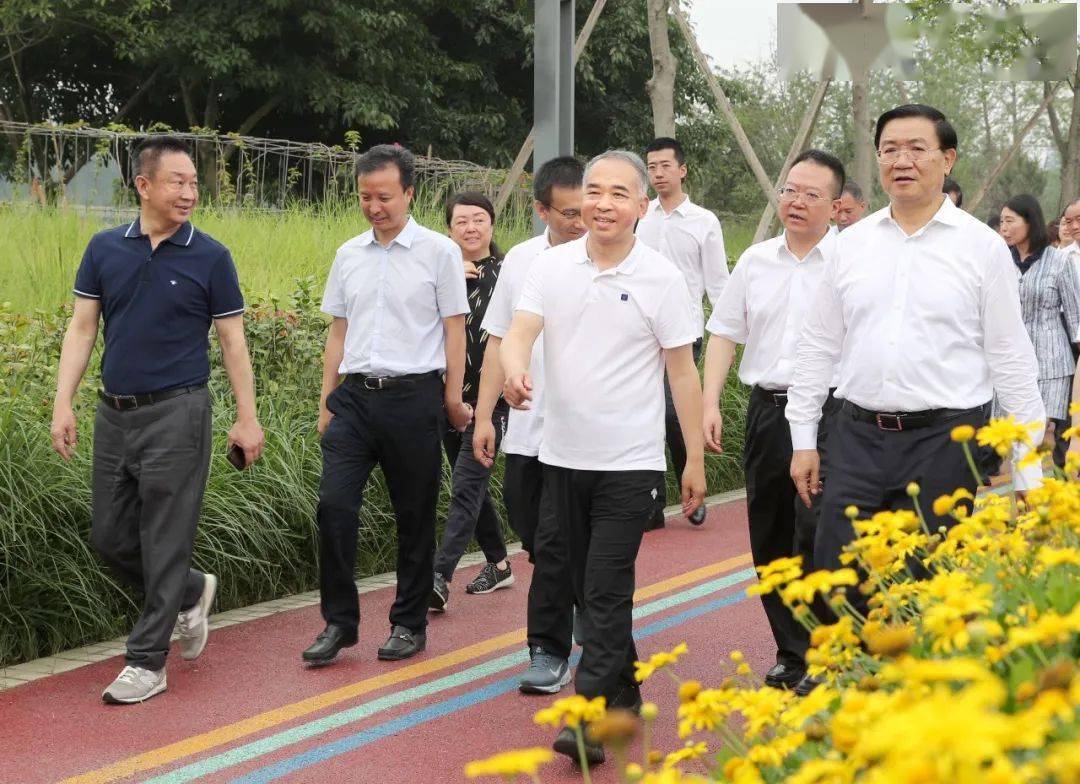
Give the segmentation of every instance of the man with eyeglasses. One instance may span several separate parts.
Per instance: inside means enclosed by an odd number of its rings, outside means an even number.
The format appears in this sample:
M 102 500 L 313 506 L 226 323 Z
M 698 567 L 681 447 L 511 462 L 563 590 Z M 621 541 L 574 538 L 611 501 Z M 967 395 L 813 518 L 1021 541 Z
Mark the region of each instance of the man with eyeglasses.
M 544 422 L 543 397 L 544 375 L 543 340 L 537 340 L 531 354 L 532 402 L 528 409 L 512 408 L 502 447 L 506 455 L 503 491 L 509 521 L 534 567 L 528 595 L 527 638 L 531 663 L 518 684 L 521 691 L 528 694 L 556 694 L 571 678 L 569 659 L 571 651 L 574 596 L 558 521 L 541 503 L 544 467 L 539 458 Z M 481 327 L 489 334 L 483 362 L 473 444 L 475 458 L 489 468 L 496 458 L 497 441 L 490 415 L 502 392 L 505 379 L 499 355 L 501 343 L 511 326 L 515 309 L 532 266 L 550 249 L 581 238 L 587 231 L 581 215 L 583 164 L 573 156 L 551 158 L 536 171 L 534 179 L 534 208 L 548 230 L 511 248 L 504 259 L 501 273 Z
M 700 329 L 704 324 L 703 296 L 707 295 L 711 304 L 715 306 L 728 279 L 729 274 L 721 224 L 712 212 L 693 203 L 684 191 L 683 184 L 688 172 L 683 147 L 675 138 L 660 137 L 647 144 L 645 157 L 650 184 L 658 196 L 649 203 L 645 216 L 637 224 L 636 235 L 648 246 L 658 251 L 675 264 L 685 277 L 691 298 L 691 316 Z M 677 476 L 681 477 L 686 465 L 686 451 L 668 381 L 665 375 L 666 412 L 665 417 L 665 438 Z M 665 527 L 663 510 L 667 502 L 665 481 L 655 512 L 646 530 Z M 688 518 L 693 525 L 701 525 L 707 516 L 703 505 Z M 700 360 L 702 341 L 700 336 L 692 348 L 695 362 Z
M 779 236 L 751 246 L 741 255 L 706 326 L 710 336 L 705 362 L 704 405 L 704 435 L 706 448 L 720 454 L 722 426 L 720 398 L 739 343 L 746 345 L 739 368 L 739 379 L 751 388 L 743 454 L 751 551 L 755 565 L 761 567 L 779 558 L 802 555 L 804 572 L 812 569 L 818 506 L 809 509 L 799 501 L 789 475 L 792 445 L 784 413 L 804 314 L 818 288 L 825 265 L 833 256 L 838 234 L 829 226 L 840 208 L 845 179 L 843 164 L 830 153 L 810 149 L 796 158 L 779 192 L 779 215 L 785 231 Z M 806 676 L 805 656 L 810 636 L 774 592 L 761 599 L 776 645 L 775 664 L 764 677 L 767 685 L 806 693 L 818 683 Z M 828 424 L 839 403 L 829 396 L 816 440 L 823 456 Z
M 879 511 L 913 508 L 908 483 L 920 485 L 919 502 L 930 531 L 956 523 L 955 518 L 933 514 L 932 500 L 963 487 L 973 494 L 981 480 L 970 471 L 962 446 L 949 438 L 957 425 L 984 426 L 994 393 L 1018 422 L 1031 423 L 1032 443 L 1041 442 L 1045 411 L 1037 385 L 1037 361 L 1022 318 L 1013 262 L 1005 241 L 990 228 L 955 206 L 941 188 L 957 157 L 957 134 L 942 112 L 925 105 L 904 105 L 885 112 L 877 121 L 875 133 L 880 181 L 891 203 L 842 234 L 804 321 L 786 413 L 794 449 L 790 475 L 807 507 L 822 493 L 814 560 L 816 568 L 839 568 L 842 549 L 855 535 L 844 509 L 854 505 L 865 518 Z M 839 362 L 835 395 L 843 404 L 832 422 L 829 444 L 829 480 L 822 490 L 817 442 L 820 418 Z M 1021 466 L 1026 449 L 1017 449 L 1016 489 L 1023 492 L 1042 481 L 1039 465 Z

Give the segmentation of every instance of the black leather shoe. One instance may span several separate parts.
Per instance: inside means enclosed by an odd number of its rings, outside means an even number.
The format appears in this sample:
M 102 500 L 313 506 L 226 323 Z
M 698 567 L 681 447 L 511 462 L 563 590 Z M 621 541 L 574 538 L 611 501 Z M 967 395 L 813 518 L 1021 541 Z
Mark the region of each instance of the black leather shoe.
M 662 506 L 657 506 L 651 518 L 646 524 L 645 531 L 650 531 L 665 528 L 666 526 L 664 511 Z
M 796 695 L 801 696 L 806 696 L 816 688 L 823 683 L 822 679 L 815 678 L 807 674 L 796 684 L 793 690 Z
M 620 709 L 629 711 L 639 715 L 643 704 L 640 687 L 636 686 L 627 685 L 622 687 L 615 697 L 611 701 L 608 705 L 608 709 Z
M 378 649 L 378 660 L 401 660 L 406 659 L 424 650 L 426 646 L 426 633 L 414 633 L 402 626 L 394 626 L 388 639 L 384 645 Z
M 784 663 L 778 663 L 769 670 L 764 679 L 766 684 L 771 687 L 792 689 L 802 680 L 806 673 L 804 667 L 797 667 L 793 665 Z
M 576 764 L 580 765 L 580 758 L 575 730 L 569 727 L 564 727 L 557 736 L 553 744 L 553 750 L 558 753 L 567 756 Z M 584 746 L 586 763 L 589 767 L 602 763 L 606 760 L 603 745 L 590 741 L 586 732 L 586 725 L 582 724 L 581 728 L 584 735 Z
M 345 627 L 329 623 L 322 632 L 318 634 L 313 644 L 302 653 L 302 661 L 314 665 L 323 665 L 332 662 L 342 648 L 354 646 L 357 642 L 357 635 L 356 630 L 351 630 Z

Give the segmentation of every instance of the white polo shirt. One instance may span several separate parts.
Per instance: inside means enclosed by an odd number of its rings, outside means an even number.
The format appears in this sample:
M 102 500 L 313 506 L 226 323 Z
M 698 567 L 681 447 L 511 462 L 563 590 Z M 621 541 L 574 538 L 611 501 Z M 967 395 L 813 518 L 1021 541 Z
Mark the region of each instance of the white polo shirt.
M 393 376 L 446 370 L 443 319 L 469 313 L 461 251 L 448 237 L 420 226 L 411 216 L 402 231 L 385 247 L 378 243 L 370 230 L 344 243 L 338 250 L 327 281 L 321 309 L 331 316 L 345 318 L 348 322 L 340 373 L 382 376 Z
M 703 296 L 707 294 L 711 304 L 715 306 L 729 277 L 729 273 L 721 226 L 717 217 L 710 211 L 693 203 L 687 196 L 684 201 L 669 213 L 665 212 L 658 198 L 650 202 L 646 215 L 639 221 L 636 232 L 645 244 L 670 260 L 684 274 L 690 295 L 691 308 L 700 338 L 704 323 Z
M 785 391 L 791 383 L 796 359 L 797 345 L 805 314 L 817 291 L 827 260 L 834 256 L 837 232 L 831 227 L 817 245 L 800 261 L 790 250 L 785 234 L 752 245 L 740 257 L 707 324 L 707 332 L 746 346 L 739 367 L 739 378 L 745 385 Z
M 501 265 L 500 274 L 481 326 L 484 331 L 501 339 L 507 334 L 512 323 L 514 307 L 520 298 L 526 279 L 534 261 L 541 253 L 551 247 L 547 231 L 539 235 L 516 245 L 508 251 Z M 534 343 L 530 365 L 530 374 L 533 386 L 529 410 L 510 409 L 507 430 L 500 447 L 506 453 L 534 457 L 539 454 L 544 421 L 543 403 L 544 369 L 542 338 Z
M 627 258 L 613 268 L 601 272 L 587 256 L 587 237 L 544 251 L 532 266 L 516 309 L 540 315 L 544 320 L 545 403 L 543 437 L 539 456 L 542 463 L 573 469 L 606 471 L 665 470 L 664 350 L 692 344 L 700 334 L 700 326 L 692 319 L 686 282 L 676 266 L 638 240 Z

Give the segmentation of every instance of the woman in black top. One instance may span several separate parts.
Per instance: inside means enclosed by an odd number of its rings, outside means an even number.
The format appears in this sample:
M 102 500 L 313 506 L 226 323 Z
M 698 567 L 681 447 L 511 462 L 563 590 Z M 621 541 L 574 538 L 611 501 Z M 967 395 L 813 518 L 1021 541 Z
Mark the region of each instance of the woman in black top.
M 488 491 L 491 471 L 475 460 L 472 447 L 474 428 L 472 422 L 463 434 L 451 429 L 444 434 L 444 447 L 452 467 L 452 496 L 441 543 L 435 557 L 435 583 L 429 607 L 440 612 L 447 609 L 449 594 L 448 584 L 470 540 L 475 536 L 487 562 L 479 574 L 466 588 L 468 594 L 484 594 L 511 585 L 514 581 L 502 535 L 502 522 Z M 466 320 L 466 364 L 462 398 L 475 409 L 487 336 L 480 328 L 498 278 L 502 255 L 492 239 L 495 216 L 491 201 L 479 192 L 463 192 L 452 197 L 446 205 L 446 220 L 450 236 L 461 248 L 470 310 Z M 505 433 L 508 411 L 505 401 L 500 400 L 493 413 L 497 447 Z

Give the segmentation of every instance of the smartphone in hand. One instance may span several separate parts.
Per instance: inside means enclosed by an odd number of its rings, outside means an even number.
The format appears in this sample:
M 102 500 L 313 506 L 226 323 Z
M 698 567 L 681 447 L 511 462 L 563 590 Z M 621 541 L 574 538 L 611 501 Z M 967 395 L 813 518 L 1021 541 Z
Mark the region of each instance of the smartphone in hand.
M 227 453 L 227 460 L 238 470 L 243 470 L 247 467 L 247 463 L 243 448 L 234 443 L 230 447 Z

